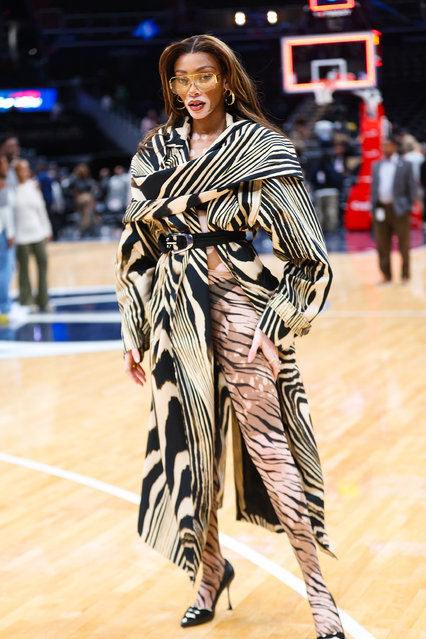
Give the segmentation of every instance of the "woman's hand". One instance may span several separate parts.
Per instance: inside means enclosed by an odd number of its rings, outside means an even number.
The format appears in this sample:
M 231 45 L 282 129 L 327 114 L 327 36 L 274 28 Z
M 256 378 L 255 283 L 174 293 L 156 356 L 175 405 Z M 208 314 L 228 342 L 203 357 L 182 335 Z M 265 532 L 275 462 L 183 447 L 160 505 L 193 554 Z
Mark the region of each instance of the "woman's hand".
M 124 357 L 125 367 L 125 373 L 131 378 L 133 382 L 139 385 L 143 386 L 146 381 L 146 375 L 141 365 L 141 354 L 139 348 L 134 348 L 131 350 L 126 352 Z
M 280 360 L 278 354 L 278 350 L 274 343 L 258 328 L 256 328 L 247 360 L 250 364 L 254 359 L 259 348 L 260 348 L 266 360 L 267 360 L 271 367 L 275 382 L 277 379 L 280 368 Z

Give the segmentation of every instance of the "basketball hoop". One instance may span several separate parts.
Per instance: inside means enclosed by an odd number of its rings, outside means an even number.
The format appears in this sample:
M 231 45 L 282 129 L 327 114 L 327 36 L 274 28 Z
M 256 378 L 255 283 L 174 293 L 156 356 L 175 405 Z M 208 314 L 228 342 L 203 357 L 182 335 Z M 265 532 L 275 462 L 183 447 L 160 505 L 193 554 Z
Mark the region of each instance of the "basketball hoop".
M 315 101 L 317 105 L 321 106 L 333 103 L 333 94 L 336 88 L 336 81 L 329 79 L 325 79 L 320 81 L 319 85 L 314 91 Z

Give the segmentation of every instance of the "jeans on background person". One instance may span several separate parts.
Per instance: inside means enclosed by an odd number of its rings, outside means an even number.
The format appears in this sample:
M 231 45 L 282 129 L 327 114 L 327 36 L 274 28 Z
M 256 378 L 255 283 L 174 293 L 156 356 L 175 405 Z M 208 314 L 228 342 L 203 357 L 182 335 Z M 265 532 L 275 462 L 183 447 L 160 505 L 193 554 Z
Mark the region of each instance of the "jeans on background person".
M 17 245 L 17 259 L 19 270 L 19 304 L 26 306 L 30 306 L 34 303 L 29 273 L 29 259 L 31 254 L 35 256 L 38 272 L 38 292 L 36 298 L 36 303 L 41 309 L 45 309 L 48 305 L 47 266 L 47 261 L 46 240 L 34 243 Z
M 8 242 L 5 231 L 0 233 L 0 315 L 5 315 L 9 313 L 12 304 L 9 292 L 10 282 L 12 277 L 15 257 L 15 247 L 8 247 Z

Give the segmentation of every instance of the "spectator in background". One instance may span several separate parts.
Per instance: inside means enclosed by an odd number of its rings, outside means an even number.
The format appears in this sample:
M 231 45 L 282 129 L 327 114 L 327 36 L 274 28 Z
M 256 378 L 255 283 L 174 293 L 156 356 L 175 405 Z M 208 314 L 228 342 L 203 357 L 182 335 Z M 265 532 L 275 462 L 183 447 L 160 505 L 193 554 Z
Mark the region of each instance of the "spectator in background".
M 108 167 L 104 167 L 99 170 L 97 182 L 98 182 L 98 187 L 96 196 L 97 202 L 96 209 L 101 216 L 105 211 L 106 207 L 105 205 L 105 201 L 107 194 L 107 190 L 108 184 L 110 177 L 110 171 Z
M 333 146 L 341 146 L 346 147 L 350 142 L 350 133 L 346 122 L 342 121 L 336 120 L 333 126 Z
M 337 188 L 339 193 L 339 220 L 342 222 L 348 194 L 350 182 L 349 177 L 351 173 L 349 166 L 348 158 L 349 154 L 347 145 L 343 143 L 337 143 L 335 142 L 333 147 L 332 166 L 335 173 L 335 188 Z
M 0 157 L 0 325 L 8 323 L 8 316 L 11 306 L 11 300 L 9 294 L 10 283 L 13 271 L 14 259 L 14 247 L 15 237 L 13 204 L 14 206 L 14 190 L 8 187 L 7 178 L 9 164 L 5 154 Z
M 109 179 L 107 183 L 105 201 L 106 209 L 111 213 L 115 214 L 117 221 L 121 222 L 121 219 L 130 200 L 130 178 L 129 174 L 125 172 L 123 166 L 119 165 L 114 167 L 113 174 Z
M 332 164 L 334 169 L 342 178 L 347 175 L 348 171 L 347 170 L 346 160 L 347 156 L 346 145 L 342 143 L 335 143 L 333 147 L 333 155 Z
M 405 134 L 402 138 L 401 143 L 401 152 L 403 159 L 411 164 L 415 181 L 417 186 L 417 200 L 420 202 L 422 195 L 420 170 L 424 160 L 424 156 L 419 143 L 413 135 L 409 134 Z
M 147 133 L 152 129 L 158 126 L 158 117 L 157 113 L 155 109 L 149 109 L 146 114 L 142 119 L 141 124 L 141 133 L 143 139 Z
M 15 168 L 18 180 L 18 186 L 16 190 L 16 234 L 17 258 L 19 273 L 19 301 L 21 305 L 28 306 L 33 310 L 47 311 L 52 310 L 48 303 L 47 270 L 47 260 L 46 241 L 51 239 L 52 231 L 45 204 L 39 188 L 31 177 L 30 167 L 27 160 L 20 159 L 16 163 Z M 29 274 L 29 261 L 31 254 L 35 257 L 38 273 L 38 292 L 34 302 Z
M 56 226 L 57 234 L 58 236 L 64 224 L 64 217 L 66 206 L 63 190 L 59 178 L 58 168 L 56 164 L 51 164 L 48 170 L 48 174 L 51 179 L 52 198 L 51 209 L 51 213 L 53 222 Z
M 16 188 L 18 181 L 14 168 L 20 153 L 20 146 L 18 138 L 12 134 L 5 134 L 0 140 L 0 155 L 5 155 L 9 164 L 7 179 L 9 188 Z
M 317 139 L 320 147 L 324 149 L 328 149 L 332 147 L 333 141 L 334 127 L 333 122 L 327 119 L 323 119 L 315 122 L 314 128 L 314 132 Z
M 411 165 L 400 157 L 397 152 L 397 144 L 395 138 L 389 138 L 383 142 L 382 148 L 384 159 L 374 163 L 372 168 L 371 209 L 373 213 L 373 225 L 378 251 L 380 269 L 383 275 L 383 279 L 379 284 L 390 283 L 392 279 L 390 258 L 391 250 L 392 235 L 396 234 L 398 238 L 399 250 L 402 257 L 402 272 L 401 277 L 402 283 L 408 282 L 410 275 L 409 250 L 410 246 L 410 224 L 411 210 L 416 197 L 416 185 Z
M 48 169 L 47 163 L 43 160 L 39 160 L 37 164 L 36 174 L 36 178 L 39 184 L 45 203 L 47 212 L 51 223 L 54 241 L 58 239 L 58 234 L 60 227 L 60 220 L 54 212 L 52 207 L 53 205 L 53 179 Z
M 82 163 L 75 166 L 70 182 L 70 189 L 73 196 L 76 209 L 80 216 L 80 221 L 79 226 L 82 237 L 93 235 L 95 228 L 95 215 L 96 203 L 95 198 L 96 186 L 95 182 L 91 177 L 90 170 L 87 164 Z
M 73 177 L 70 173 L 68 167 L 60 167 L 57 172 L 57 177 L 61 190 L 64 202 L 64 209 L 63 220 L 62 225 L 66 223 L 68 216 L 74 213 L 74 198 L 71 192 L 71 184 Z
M 337 229 L 339 225 L 339 192 L 343 183 L 343 176 L 335 170 L 331 156 L 327 153 L 323 153 L 319 160 L 313 162 L 309 167 L 307 177 L 310 185 L 314 192 L 314 199 L 319 221 L 324 231 L 333 231 Z
M 293 129 L 290 131 L 289 136 L 293 144 L 298 155 L 299 159 L 303 156 L 306 151 L 306 141 L 308 137 L 308 133 L 306 127 L 306 117 L 300 115 L 295 118 L 294 125 Z

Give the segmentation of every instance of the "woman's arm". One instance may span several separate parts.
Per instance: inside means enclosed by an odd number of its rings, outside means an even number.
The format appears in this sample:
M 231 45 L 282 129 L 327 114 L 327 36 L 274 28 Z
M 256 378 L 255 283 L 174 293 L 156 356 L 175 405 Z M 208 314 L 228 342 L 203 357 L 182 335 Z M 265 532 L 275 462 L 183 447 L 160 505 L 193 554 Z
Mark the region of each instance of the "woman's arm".
M 151 296 L 151 288 L 154 271 L 159 255 L 159 250 L 155 240 L 150 233 L 149 227 L 143 224 L 128 223 L 124 228 L 117 252 L 115 267 L 117 297 L 122 319 L 122 336 L 124 348 L 126 370 L 134 364 L 138 364 L 142 360 L 143 352 L 149 348 L 149 339 L 150 327 L 147 315 L 147 305 Z M 134 375 L 139 374 L 139 370 L 129 370 L 135 382 Z M 138 361 L 136 351 L 141 355 Z M 128 353 L 132 351 L 136 352 L 132 355 Z
M 332 275 L 322 232 L 312 203 L 303 183 L 299 179 L 290 177 L 265 180 L 263 184 L 261 203 L 256 221 L 266 232 L 272 241 L 274 254 L 284 261 L 282 279 L 259 320 L 258 326 L 280 349 L 285 349 L 292 341 L 294 336 L 303 335 L 309 332 L 312 320 L 322 309 L 330 288 Z

